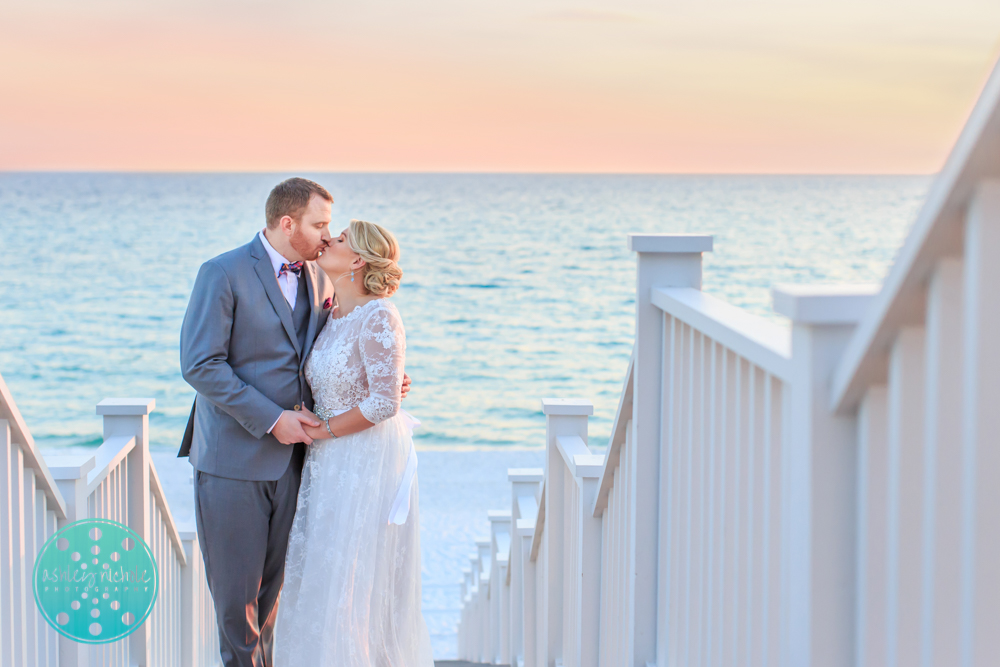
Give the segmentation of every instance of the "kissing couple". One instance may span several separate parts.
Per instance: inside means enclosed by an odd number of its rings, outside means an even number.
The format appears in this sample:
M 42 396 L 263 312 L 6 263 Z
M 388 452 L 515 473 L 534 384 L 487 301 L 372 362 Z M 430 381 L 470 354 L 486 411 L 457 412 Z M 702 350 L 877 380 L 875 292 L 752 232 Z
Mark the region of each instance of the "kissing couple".
M 265 206 L 266 227 L 245 245 L 206 261 L 200 268 L 182 325 L 180 351 L 183 378 L 198 392 L 178 456 L 188 456 L 195 471 L 194 493 L 198 536 L 218 621 L 221 657 L 225 667 L 370 667 L 387 665 L 433 667 L 428 629 L 421 613 L 421 581 L 416 454 L 412 440 L 413 419 L 399 408 L 410 382 L 404 372 L 405 332 L 399 313 L 389 299 L 400 285 L 399 246 L 393 234 L 377 224 L 354 219 L 336 238 L 330 232 L 333 199 L 324 187 L 303 178 L 290 178 L 272 189 Z

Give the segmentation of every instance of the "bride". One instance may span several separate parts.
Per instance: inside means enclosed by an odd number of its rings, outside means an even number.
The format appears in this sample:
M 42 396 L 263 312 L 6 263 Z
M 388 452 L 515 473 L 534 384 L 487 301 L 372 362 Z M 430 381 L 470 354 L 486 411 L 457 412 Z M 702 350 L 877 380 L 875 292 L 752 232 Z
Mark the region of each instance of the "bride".
M 354 219 L 316 262 L 335 284 L 338 305 L 316 341 L 304 368 L 321 426 L 306 431 L 314 441 L 308 449 L 286 557 L 285 573 L 276 626 L 274 657 L 276 666 L 384 667 L 393 666 L 433 667 L 429 634 L 421 612 L 421 574 L 415 452 L 411 435 L 415 421 L 399 409 L 405 352 L 405 334 L 400 315 L 388 298 L 397 290 L 402 274 L 397 264 L 399 249 L 394 235 L 378 225 Z

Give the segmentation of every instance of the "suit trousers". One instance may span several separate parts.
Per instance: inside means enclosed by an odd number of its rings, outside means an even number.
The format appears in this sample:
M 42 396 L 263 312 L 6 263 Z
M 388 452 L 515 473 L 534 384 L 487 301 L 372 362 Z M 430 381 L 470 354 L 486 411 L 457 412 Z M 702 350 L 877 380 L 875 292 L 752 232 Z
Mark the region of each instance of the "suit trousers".
M 272 667 L 273 636 L 289 535 L 295 512 L 304 456 L 304 445 L 299 443 L 283 475 L 275 481 L 252 481 L 226 478 L 195 471 L 195 509 L 198 535 L 208 582 L 214 601 L 220 638 L 221 657 L 225 667 Z

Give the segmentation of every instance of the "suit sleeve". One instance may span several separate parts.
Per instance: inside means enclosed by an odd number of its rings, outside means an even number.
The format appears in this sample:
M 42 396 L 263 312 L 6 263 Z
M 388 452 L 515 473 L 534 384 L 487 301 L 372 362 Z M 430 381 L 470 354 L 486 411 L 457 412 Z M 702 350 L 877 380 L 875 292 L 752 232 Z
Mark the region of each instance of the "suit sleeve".
M 201 265 L 181 328 L 180 362 L 183 377 L 196 391 L 232 417 L 257 439 L 261 438 L 273 428 L 284 409 L 239 378 L 228 363 L 228 355 L 235 303 L 231 285 L 224 269 L 213 261 Z

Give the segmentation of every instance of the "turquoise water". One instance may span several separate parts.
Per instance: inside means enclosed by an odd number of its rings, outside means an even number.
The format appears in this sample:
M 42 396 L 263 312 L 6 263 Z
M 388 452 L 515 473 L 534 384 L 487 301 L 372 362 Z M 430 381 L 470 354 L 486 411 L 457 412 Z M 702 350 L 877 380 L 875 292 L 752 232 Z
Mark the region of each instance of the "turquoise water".
M 715 233 L 715 251 L 705 257 L 705 289 L 736 304 L 769 316 L 769 287 L 776 282 L 868 281 L 881 279 L 929 185 L 927 177 L 808 177 L 308 174 L 335 194 L 334 226 L 338 231 L 353 216 L 379 221 L 397 233 L 403 249 L 404 285 L 395 298 L 408 332 L 408 371 L 415 383 L 406 408 L 422 420 L 419 446 L 478 446 L 541 445 L 543 432 L 539 401 L 544 395 L 585 397 L 595 402 L 594 443 L 606 441 L 631 347 L 633 324 L 634 260 L 625 245 L 629 231 Z M 180 376 L 177 347 L 180 324 L 198 266 L 210 257 L 248 241 L 262 225 L 262 206 L 269 190 L 283 175 L 253 174 L 226 175 L 0 174 L 0 368 L 37 440 L 45 447 L 99 443 L 99 426 L 93 406 L 107 395 L 155 397 L 158 408 L 151 418 L 151 446 L 170 449 L 178 444 L 194 394 Z
M 489 534 L 486 510 L 510 507 L 506 467 L 540 466 L 544 426 L 538 400 L 544 396 L 589 397 L 595 404 L 591 444 L 606 443 L 630 351 L 633 331 L 634 259 L 625 246 L 628 231 L 715 233 L 715 252 L 706 255 L 704 289 L 769 318 L 769 287 L 776 282 L 870 281 L 882 278 L 930 183 L 925 177 L 763 177 L 448 175 L 331 175 L 310 175 L 333 191 L 335 221 L 361 217 L 384 223 L 396 232 L 403 247 L 404 284 L 396 299 L 408 330 L 408 371 L 416 384 L 406 407 L 424 422 L 418 431 L 423 605 L 437 658 L 455 658 L 461 574 L 476 539 Z M 249 240 L 262 225 L 263 201 L 281 175 L 214 175 L 0 174 L 0 369 L 38 442 L 47 449 L 100 444 L 101 423 L 93 408 L 105 396 L 150 396 L 158 403 L 150 421 L 154 457 L 174 515 L 182 525 L 193 522 L 189 465 L 169 452 L 179 442 L 193 394 L 180 376 L 177 347 L 180 323 L 198 266 L 206 259 Z

